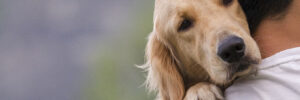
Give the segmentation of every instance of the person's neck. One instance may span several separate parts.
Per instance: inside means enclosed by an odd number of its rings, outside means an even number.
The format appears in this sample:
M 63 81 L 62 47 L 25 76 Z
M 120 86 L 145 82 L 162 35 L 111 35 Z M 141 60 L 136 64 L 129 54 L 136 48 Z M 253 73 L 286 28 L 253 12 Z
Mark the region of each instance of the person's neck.
M 266 58 L 270 56 L 275 55 L 274 54 L 287 49 L 296 47 L 300 47 L 300 0 L 294 0 L 293 4 L 290 7 L 285 16 L 281 19 L 272 19 L 270 18 L 263 21 L 262 22 L 256 31 L 255 34 L 254 38 L 258 44 L 259 47 L 262 55 L 262 58 Z

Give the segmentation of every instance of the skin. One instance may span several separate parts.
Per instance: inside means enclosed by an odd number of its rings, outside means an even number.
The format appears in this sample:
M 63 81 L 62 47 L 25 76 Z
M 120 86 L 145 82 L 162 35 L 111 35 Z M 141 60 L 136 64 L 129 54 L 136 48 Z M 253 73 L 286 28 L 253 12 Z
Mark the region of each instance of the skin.
M 287 11 L 285 16 L 279 19 L 269 18 L 266 19 L 261 23 L 256 32 L 254 38 L 257 42 L 261 52 L 262 58 L 266 58 L 271 56 L 279 52 L 290 48 L 299 47 L 300 45 L 300 11 L 300 0 L 294 0 L 292 4 L 288 10 Z

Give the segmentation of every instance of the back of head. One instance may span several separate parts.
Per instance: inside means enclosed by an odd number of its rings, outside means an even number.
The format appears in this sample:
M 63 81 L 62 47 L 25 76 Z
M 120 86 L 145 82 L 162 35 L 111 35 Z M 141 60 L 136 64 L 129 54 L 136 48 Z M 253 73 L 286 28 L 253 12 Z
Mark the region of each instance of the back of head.
M 247 17 L 247 18 L 249 25 L 249 26 L 252 36 L 261 22 L 263 20 L 267 18 L 271 18 L 276 20 L 281 18 L 284 17 L 285 13 L 289 7 L 293 0 L 239 0 L 239 2 L 241 5 Z

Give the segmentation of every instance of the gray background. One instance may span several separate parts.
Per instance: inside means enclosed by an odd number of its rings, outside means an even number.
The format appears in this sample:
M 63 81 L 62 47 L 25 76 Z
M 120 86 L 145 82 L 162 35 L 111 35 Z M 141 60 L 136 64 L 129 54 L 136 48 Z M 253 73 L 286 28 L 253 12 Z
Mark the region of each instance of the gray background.
M 143 64 L 143 57 L 147 34 L 151 32 L 153 4 L 154 0 L 0 0 L 0 100 L 84 100 L 88 99 L 93 100 L 139 100 L 152 99 L 152 96 L 147 96 L 146 90 L 141 86 L 144 80 L 144 75 L 140 69 L 134 67 L 135 64 Z

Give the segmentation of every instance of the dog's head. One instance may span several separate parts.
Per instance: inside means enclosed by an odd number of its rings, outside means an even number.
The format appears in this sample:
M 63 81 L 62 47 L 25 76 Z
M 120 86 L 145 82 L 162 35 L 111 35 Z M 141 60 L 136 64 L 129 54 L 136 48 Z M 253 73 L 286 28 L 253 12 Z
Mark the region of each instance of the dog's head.
M 181 89 L 184 89 L 183 81 L 187 81 L 183 78 L 187 77 L 192 80 L 195 79 L 199 79 L 205 77 L 203 73 L 207 74 L 210 80 L 216 84 L 225 84 L 233 80 L 237 76 L 243 75 L 248 73 L 255 68 L 250 65 L 257 64 L 261 57 L 260 56 L 259 50 L 255 42 L 250 35 L 246 18 L 237 0 L 156 0 L 154 16 L 154 25 L 153 32 L 151 33 L 147 47 L 147 53 L 150 69 L 149 68 L 148 83 L 153 87 L 159 89 L 161 96 L 168 95 L 167 97 L 171 98 L 171 95 L 179 94 L 182 92 L 178 91 L 175 93 L 170 93 L 173 87 Z

